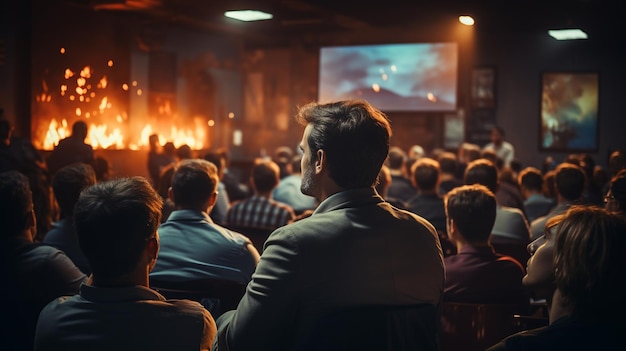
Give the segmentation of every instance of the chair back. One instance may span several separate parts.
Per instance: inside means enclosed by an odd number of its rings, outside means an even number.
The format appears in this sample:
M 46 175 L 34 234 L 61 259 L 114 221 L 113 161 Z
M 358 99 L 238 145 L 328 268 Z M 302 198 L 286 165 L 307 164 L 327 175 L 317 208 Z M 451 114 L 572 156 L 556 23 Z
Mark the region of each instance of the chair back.
M 441 312 L 441 334 L 440 339 L 442 351 L 483 351 L 501 340 L 505 337 L 521 330 L 519 323 L 514 319 L 519 308 L 519 304 L 480 304 L 443 302 Z
M 236 308 L 244 294 L 246 289 L 246 285 L 238 282 L 219 279 L 209 279 L 175 282 L 159 281 L 158 279 L 150 278 L 150 287 L 160 293 L 168 299 L 187 299 L 199 302 L 209 310 L 215 319 L 224 312 Z
M 295 346 L 294 350 L 303 351 L 323 350 L 328 351 L 352 350 L 369 351 L 388 351 L 420 350 L 435 351 L 439 350 L 438 329 L 439 310 L 432 304 L 425 303 L 405 306 L 378 305 L 350 307 L 333 312 L 320 319 L 307 338 L 302 339 L 300 344 Z

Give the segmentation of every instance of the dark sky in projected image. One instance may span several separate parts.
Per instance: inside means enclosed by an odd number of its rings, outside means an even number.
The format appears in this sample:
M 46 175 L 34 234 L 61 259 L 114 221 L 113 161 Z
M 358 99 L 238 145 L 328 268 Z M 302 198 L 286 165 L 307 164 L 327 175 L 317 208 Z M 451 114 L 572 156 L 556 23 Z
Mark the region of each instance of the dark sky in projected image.
M 320 74 L 319 101 L 324 102 L 349 98 L 364 98 L 383 110 L 406 111 L 425 110 L 454 110 L 456 106 L 457 68 L 457 43 L 420 43 L 418 44 L 397 44 L 333 47 L 322 48 L 320 55 Z M 434 98 L 429 99 L 427 94 L 432 94 Z M 376 84 L 381 90 L 375 91 Z

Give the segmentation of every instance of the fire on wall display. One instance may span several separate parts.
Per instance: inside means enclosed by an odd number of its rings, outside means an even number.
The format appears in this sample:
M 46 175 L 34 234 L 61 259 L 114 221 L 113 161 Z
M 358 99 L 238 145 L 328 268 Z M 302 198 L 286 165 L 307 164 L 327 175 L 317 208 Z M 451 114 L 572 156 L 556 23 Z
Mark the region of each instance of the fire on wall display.
M 414 112 L 455 111 L 457 104 L 458 47 L 456 43 L 404 43 L 372 45 L 324 47 L 320 49 L 318 100 L 322 103 L 353 98 L 365 99 L 384 112 L 390 111 L 399 112 Z

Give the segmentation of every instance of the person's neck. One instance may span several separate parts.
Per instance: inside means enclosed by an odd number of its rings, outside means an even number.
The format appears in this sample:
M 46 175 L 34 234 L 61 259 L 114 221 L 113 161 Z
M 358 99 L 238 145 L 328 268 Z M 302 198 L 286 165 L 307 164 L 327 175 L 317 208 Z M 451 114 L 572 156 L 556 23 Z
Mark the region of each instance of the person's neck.
M 565 305 L 560 291 L 558 288 L 554 293 L 551 301 L 549 304 L 549 323 L 551 324 L 557 320 L 561 318 L 566 316 L 571 315 L 571 309 Z
M 142 269 L 140 268 L 126 274 L 114 277 L 105 277 L 107 278 L 98 277 L 96 274 L 92 275 L 92 285 L 97 287 L 101 287 L 114 288 L 134 286 L 140 286 L 149 287 L 149 270 L 147 266 Z
M 419 189 L 418 194 L 423 195 L 427 195 L 425 196 L 432 195 L 438 195 L 438 193 L 436 189 L 432 189 L 430 190 L 420 190 Z
M 270 198 L 271 198 L 272 190 L 265 192 L 258 192 L 260 191 L 255 192 L 255 195 L 259 197 Z

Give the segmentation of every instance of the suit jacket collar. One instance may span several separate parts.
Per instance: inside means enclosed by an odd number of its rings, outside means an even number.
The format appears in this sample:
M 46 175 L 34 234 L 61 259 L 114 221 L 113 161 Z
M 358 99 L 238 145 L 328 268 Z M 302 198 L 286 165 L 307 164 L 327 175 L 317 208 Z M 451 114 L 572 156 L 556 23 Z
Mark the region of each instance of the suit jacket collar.
M 320 203 L 314 212 L 313 215 L 320 213 L 324 213 L 344 208 L 350 208 L 362 206 L 370 204 L 373 205 L 384 202 L 380 195 L 376 192 L 374 188 L 360 188 L 356 189 L 350 189 L 339 192 L 332 195 Z

